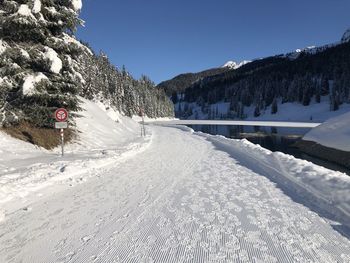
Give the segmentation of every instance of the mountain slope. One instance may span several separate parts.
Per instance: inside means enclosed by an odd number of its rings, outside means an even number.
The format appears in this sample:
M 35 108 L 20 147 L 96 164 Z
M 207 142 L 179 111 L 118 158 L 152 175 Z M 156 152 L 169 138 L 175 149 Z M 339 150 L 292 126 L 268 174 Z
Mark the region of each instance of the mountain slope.
M 339 43 L 317 48 L 309 48 L 285 55 L 279 55 L 253 61 L 237 69 L 205 77 L 187 87 L 177 87 L 181 90 L 178 103 L 175 107 L 177 117 L 186 118 L 195 118 L 200 115 L 206 118 L 235 118 L 258 117 L 265 113 L 269 107 L 272 114 L 278 114 L 278 107 L 284 103 L 298 103 L 307 107 L 313 100 L 318 103 L 322 100 L 327 100 L 331 111 L 337 111 L 342 104 L 350 102 L 350 60 L 350 42 L 339 42 Z M 219 103 L 225 103 L 229 105 L 226 111 L 219 114 L 211 106 Z M 248 115 L 246 111 L 253 106 L 253 115 Z
M 221 68 L 215 68 L 203 71 L 196 73 L 189 73 L 181 74 L 177 76 L 170 80 L 164 81 L 157 85 L 157 87 L 164 90 L 168 96 L 170 96 L 175 92 L 182 92 L 189 86 L 202 78 L 222 73 L 227 71 L 231 69 L 228 67 L 223 67 Z

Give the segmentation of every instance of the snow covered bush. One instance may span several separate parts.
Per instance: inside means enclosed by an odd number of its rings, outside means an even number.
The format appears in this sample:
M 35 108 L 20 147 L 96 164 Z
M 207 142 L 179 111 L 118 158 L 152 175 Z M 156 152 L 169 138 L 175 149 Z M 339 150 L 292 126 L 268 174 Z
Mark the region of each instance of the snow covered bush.
M 57 1 L 47 0 L 2 0 L 0 4 L 0 125 L 9 125 L 23 121 L 29 122 L 40 127 L 50 127 L 53 121 L 52 114 L 56 108 L 63 107 L 73 110 L 78 110 L 78 102 L 77 95 L 81 89 L 83 81 L 79 73 L 79 65 L 77 61 L 79 55 L 88 49 L 75 40 L 73 33 L 82 22 L 79 18 L 79 11 L 82 6 L 81 0 L 61 0 Z

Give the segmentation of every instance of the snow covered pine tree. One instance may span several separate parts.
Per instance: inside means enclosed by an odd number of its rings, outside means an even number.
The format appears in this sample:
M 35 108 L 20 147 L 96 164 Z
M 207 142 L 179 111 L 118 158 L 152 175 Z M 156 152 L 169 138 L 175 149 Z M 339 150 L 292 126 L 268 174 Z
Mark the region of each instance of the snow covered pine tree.
M 64 107 L 71 111 L 79 108 L 77 95 L 84 81 L 79 73 L 77 59 L 79 55 L 85 47 L 73 37 L 76 27 L 82 23 L 78 16 L 79 11 L 82 6 L 81 0 L 1 0 L 0 5 L 0 126 L 7 126 L 26 121 L 38 127 L 52 127 L 52 114 L 57 107 Z

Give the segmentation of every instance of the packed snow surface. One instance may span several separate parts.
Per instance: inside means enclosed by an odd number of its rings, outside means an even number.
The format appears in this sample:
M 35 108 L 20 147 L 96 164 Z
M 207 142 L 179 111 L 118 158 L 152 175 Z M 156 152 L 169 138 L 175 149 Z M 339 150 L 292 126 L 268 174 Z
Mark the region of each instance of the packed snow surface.
M 1 167 L 0 183 L 1 195 L 0 214 L 0 262 L 320 262 L 350 262 L 350 240 L 345 236 L 350 236 L 350 176 L 326 169 L 281 153 L 273 153 L 245 140 L 232 140 L 222 137 L 196 133 L 185 127 L 167 127 L 147 126 L 147 138 L 139 137 L 139 125 L 100 104 L 84 101 L 83 106 L 86 110 L 78 120 L 77 127 L 81 132 L 79 142 L 69 145 L 67 156 L 63 158 L 58 157 L 56 152 L 44 151 L 1 134 Z M 7 195 L 13 196 L 6 200 Z
M 51 64 L 50 65 L 50 70 L 52 73 L 59 74 L 62 68 L 62 62 L 60 58 L 58 56 L 57 52 L 53 49 L 49 47 L 45 47 L 45 50 L 44 57 L 49 60 Z
M 303 137 L 304 140 L 316 142 L 324 146 L 350 152 L 350 128 L 349 124 L 350 116 L 350 112 L 347 113 L 334 118 L 330 119 L 318 127 L 313 129 Z

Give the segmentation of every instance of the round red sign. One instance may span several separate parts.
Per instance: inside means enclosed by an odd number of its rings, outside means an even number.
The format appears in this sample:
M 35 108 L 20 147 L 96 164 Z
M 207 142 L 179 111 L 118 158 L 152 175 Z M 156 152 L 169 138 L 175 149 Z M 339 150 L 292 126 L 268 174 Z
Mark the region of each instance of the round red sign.
M 68 111 L 66 109 L 62 108 L 58 109 L 57 109 L 55 113 L 55 117 L 58 122 L 65 122 L 68 118 Z

